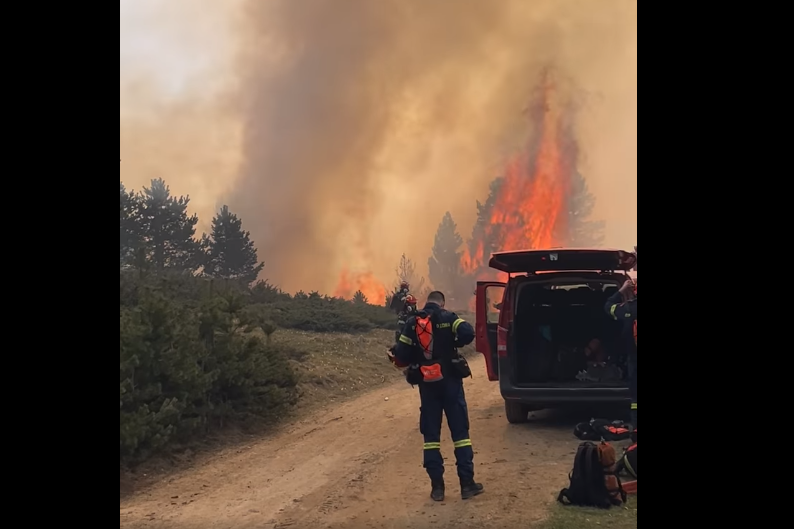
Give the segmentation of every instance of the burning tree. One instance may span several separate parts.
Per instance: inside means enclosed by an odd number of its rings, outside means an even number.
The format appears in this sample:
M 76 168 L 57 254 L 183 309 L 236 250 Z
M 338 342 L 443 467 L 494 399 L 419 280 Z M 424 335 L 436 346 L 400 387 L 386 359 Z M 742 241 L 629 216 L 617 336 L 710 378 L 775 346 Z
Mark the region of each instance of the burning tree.
M 583 178 L 576 170 L 578 148 L 572 126 L 574 107 L 570 101 L 560 101 L 551 75 L 547 72 L 527 113 L 533 125 L 533 133 L 522 151 L 518 153 L 508 162 L 504 175 L 491 182 L 487 199 L 484 203 L 477 202 L 478 217 L 467 245 L 461 257 L 461 268 L 470 286 L 477 279 L 494 279 L 500 276 L 488 268 L 487 261 L 493 251 L 547 248 L 559 246 L 586 246 L 600 244 L 603 238 L 603 223 L 588 220 L 595 202 Z

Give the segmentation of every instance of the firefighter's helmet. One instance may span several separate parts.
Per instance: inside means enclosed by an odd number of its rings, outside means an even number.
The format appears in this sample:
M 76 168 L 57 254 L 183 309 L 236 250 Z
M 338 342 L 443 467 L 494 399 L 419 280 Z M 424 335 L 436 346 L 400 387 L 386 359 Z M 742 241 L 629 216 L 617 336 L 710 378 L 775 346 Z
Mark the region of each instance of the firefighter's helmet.
M 403 281 L 400 282 L 400 290 L 409 290 L 409 284 L 408 282 L 403 280 Z

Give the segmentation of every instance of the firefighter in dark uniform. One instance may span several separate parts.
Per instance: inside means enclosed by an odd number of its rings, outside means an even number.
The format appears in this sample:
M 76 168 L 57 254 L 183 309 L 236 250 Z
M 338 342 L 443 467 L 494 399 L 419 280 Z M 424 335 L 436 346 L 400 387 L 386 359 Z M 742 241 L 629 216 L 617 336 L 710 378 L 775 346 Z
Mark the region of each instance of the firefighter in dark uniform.
M 622 341 L 628 350 L 628 369 L 631 398 L 631 418 L 633 426 L 637 429 L 637 410 L 638 406 L 637 387 L 637 283 L 629 278 L 619 290 L 608 299 L 605 308 L 607 313 L 613 318 L 623 323 Z
M 402 300 L 402 308 L 398 314 L 398 331 L 396 334 L 396 340 L 398 340 L 402 330 L 410 317 L 415 315 L 418 311 L 416 298 L 412 294 L 407 294 Z
M 398 317 L 395 341 L 399 340 L 399 337 L 404 326 L 410 316 L 414 315 L 417 311 L 417 303 L 415 297 L 410 294 L 410 287 L 408 281 L 401 281 L 398 290 L 392 295 L 389 308 L 395 311 Z
M 468 410 L 462 380 L 472 374 L 467 363 L 458 353 L 458 349 L 471 343 L 475 337 L 473 327 L 454 313 L 444 310 L 445 298 L 442 292 L 434 291 L 429 294 L 426 305 L 414 316 L 409 318 L 390 358 L 398 367 L 405 367 L 408 382 L 419 387 L 420 399 L 420 430 L 424 437 L 424 466 L 431 480 L 431 498 L 436 501 L 443 501 L 445 492 L 443 459 L 440 450 L 441 442 L 442 415 L 446 414 L 448 425 L 451 431 L 462 498 L 468 499 L 483 492 L 483 486 L 474 481 L 473 449 L 469 434 Z

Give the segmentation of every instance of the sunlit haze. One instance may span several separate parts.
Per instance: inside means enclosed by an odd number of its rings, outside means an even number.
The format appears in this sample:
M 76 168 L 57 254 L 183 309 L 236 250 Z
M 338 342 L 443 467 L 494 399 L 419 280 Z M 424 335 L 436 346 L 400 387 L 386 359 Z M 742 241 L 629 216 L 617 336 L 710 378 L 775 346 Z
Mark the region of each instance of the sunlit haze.
M 557 146 L 534 140 L 546 166 L 537 170 L 581 172 L 596 200 L 593 219 L 606 221 L 606 246 L 632 249 L 637 242 L 637 0 L 167 0 L 120 0 L 120 176 L 127 188 L 138 189 L 161 176 L 176 194 L 187 194 L 205 232 L 214 213 L 224 203 L 240 215 L 266 265 L 262 275 L 287 290 L 335 292 L 342 273 L 373 275 L 381 284 L 392 285 L 396 263 L 405 252 L 424 275 L 438 222 L 450 210 L 464 239 L 468 241 L 476 215 L 476 201 L 486 200 L 489 184 L 496 176 L 510 176 L 510 165 L 538 127 L 530 124 L 527 109 L 548 71 L 555 72 L 548 131 L 563 127 L 576 147 L 576 160 L 558 160 Z M 519 189 L 534 196 L 502 201 L 503 207 L 528 208 L 554 216 L 555 191 L 537 184 Z M 531 234 L 549 231 L 548 223 Z

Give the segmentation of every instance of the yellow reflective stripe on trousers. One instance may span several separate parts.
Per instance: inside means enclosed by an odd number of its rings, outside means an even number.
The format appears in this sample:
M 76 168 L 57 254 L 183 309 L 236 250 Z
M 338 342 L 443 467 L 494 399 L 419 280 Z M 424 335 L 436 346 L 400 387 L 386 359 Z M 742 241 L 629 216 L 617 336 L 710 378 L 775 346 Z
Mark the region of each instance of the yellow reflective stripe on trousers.
M 459 318 L 453 322 L 452 326 L 452 330 L 453 334 L 456 334 L 458 326 L 466 320 Z
M 473 445 L 470 439 L 462 439 L 464 440 L 455 441 L 454 443 L 454 447 L 457 448 L 469 447 Z
M 412 340 L 404 335 L 401 334 L 399 338 L 399 341 L 408 345 L 412 345 L 413 344 Z
M 635 402 L 631 404 L 631 410 L 637 410 L 638 408 L 638 404 Z
M 424 443 L 424 450 L 429 450 L 440 449 L 442 443 L 438 442 L 430 442 L 428 443 Z

